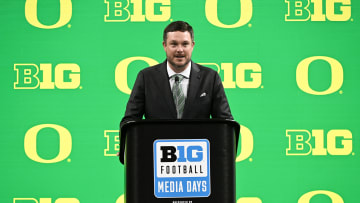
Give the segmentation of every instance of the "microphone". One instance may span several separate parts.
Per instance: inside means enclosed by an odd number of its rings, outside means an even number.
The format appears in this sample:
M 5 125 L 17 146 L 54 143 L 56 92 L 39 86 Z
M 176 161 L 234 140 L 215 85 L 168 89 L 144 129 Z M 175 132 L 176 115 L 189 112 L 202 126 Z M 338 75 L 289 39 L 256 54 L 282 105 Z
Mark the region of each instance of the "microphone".
M 178 83 L 179 81 L 179 77 L 177 76 L 175 76 L 175 82 Z

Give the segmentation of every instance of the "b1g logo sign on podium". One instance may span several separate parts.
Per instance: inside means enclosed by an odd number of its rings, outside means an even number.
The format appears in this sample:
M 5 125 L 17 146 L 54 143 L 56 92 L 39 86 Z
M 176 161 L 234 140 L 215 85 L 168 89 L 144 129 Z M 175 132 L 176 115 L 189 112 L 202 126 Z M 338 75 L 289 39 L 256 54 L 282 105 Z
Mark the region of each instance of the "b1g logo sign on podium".
M 211 189 L 210 180 L 210 152 L 209 141 L 206 139 L 184 139 L 182 140 L 156 140 L 154 143 L 154 193 L 157 198 L 170 198 L 193 197 L 209 197 Z

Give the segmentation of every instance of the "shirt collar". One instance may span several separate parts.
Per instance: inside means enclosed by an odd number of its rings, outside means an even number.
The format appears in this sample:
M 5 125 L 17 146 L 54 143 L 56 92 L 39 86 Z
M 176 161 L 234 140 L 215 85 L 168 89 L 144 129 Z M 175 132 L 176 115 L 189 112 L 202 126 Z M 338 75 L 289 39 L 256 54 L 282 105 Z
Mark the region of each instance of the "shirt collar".
M 176 74 L 180 74 L 184 76 L 184 77 L 189 79 L 190 75 L 191 67 L 191 60 L 188 65 L 183 72 L 177 73 L 173 71 L 170 67 L 168 60 L 167 63 L 167 70 L 169 78 L 172 78 L 170 77 Z

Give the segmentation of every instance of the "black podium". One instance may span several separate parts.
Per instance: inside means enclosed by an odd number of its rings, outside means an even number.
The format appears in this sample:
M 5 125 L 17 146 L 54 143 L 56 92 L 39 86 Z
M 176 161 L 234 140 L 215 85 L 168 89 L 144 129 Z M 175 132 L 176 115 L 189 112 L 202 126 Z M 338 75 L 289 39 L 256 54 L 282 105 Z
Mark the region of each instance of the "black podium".
M 143 120 L 135 122 L 131 122 L 124 125 L 121 130 L 120 145 L 120 160 L 125 166 L 125 202 L 130 203 L 236 203 L 235 180 L 235 160 L 240 126 L 236 121 L 209 119 L 207 120 Z

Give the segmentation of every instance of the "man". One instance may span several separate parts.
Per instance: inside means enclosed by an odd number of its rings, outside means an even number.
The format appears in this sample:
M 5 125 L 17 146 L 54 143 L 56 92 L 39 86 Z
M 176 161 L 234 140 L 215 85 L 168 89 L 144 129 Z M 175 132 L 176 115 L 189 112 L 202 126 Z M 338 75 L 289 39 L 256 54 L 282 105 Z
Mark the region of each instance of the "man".
M 199 119 L 210 118 L 233 119 L 220 77 L 216 71 L 202 66 L 191 61 L 192 52 L 195 44 L 194 39 L 194 33 L 192 28 L 188 23 L 181 21 L 171 22 L 165 29 L 163 36 L 163 46 L 166 53 L 166 61 L 160 64 L 145 69 L 139 72 L 127 105 L 125 115 L 120 124 L 121 128 L 127 121 L 140 120 L 144 115 L 146 119 Z

